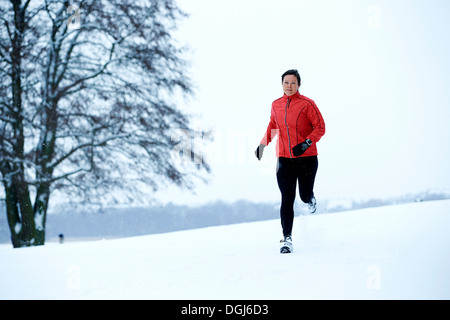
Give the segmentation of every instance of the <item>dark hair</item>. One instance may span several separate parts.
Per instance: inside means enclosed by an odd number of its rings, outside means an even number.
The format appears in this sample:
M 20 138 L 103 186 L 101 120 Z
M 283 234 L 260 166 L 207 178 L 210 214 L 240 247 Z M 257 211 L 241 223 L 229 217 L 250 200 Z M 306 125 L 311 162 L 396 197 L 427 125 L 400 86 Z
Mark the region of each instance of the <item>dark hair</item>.
M 285 75 L 286 76 L 287 75 L 293 75 L 297 78 L 299 87 L 301 83 L 301 79 L 299 74 L 297 70 L 295 69 L 291 69 L 287 71 L 282 75 L 282 84 L 284 80 Z

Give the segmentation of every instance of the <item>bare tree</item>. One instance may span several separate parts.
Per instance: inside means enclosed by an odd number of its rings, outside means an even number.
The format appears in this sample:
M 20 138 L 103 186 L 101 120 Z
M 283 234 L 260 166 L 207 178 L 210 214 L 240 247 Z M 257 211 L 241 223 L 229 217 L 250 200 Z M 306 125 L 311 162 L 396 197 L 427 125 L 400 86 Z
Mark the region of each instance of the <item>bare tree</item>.
M 126 197 L 129 201 L 138 197 L 152 197 L 144 192 L 149 187 L 156 191 L 165 182 L 192 189 L 196 178 L 204 179 L 203 174 L 210 171 L 205 161 L 192 161 L 201 158 L 197 150 L 189 154 L 190 162 L 177 163 L 172 156 L 174 148 L 178 142 L 175 131 L 193 132 L 192 119 L 178 108 L 177 101 L 192 95 L 191 80 L 186 76 L 187 62 L 183 58 L 184 48 L 177 44 L 171 34 L 176 28 L 178 20 L 186 16 L 171 0 L 116 1 L 112 0 L 84 0 L 76 4 L 54 0 L 12 1 L 0 5 L 2 23 L 0 27 L 0 167 L 6 202 L 7 213 L 13 247 L 40 245 L 45 243 L 45 224 L 50 195 L 53 191 L 63 192 L 73 199 L 118 201 L 118 197 Z

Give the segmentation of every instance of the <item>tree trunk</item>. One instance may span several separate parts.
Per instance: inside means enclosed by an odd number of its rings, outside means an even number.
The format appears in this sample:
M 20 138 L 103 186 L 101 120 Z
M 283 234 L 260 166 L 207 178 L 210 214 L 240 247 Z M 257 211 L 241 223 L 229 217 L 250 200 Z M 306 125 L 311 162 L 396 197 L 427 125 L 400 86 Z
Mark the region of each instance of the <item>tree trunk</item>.
M 12 244 L 14 248 L 29 246 L 37 246 L 45 244 L 45 230 L 47 211 L 50 193 L 50 188 L 48 184 L 43 184 L 38 187 L 34 208 L 31 202 L 28 185 L 24 182 L 22 174 L 14 174 L 9 183 L 4 183 L 4 188 L 6 196 L 6 212 L 11 235 Z
M 14 248 L 26 246 L 39 245 L 36 241 L 35 236 L 35 225 L 33 209 L 30 198 L 28 187 L 24 182 L 22 174 L 15 174 L 11 179 L 10 183 L 5 183 L 6 203 L 7 218 L 11 233 L 11 240 Z
M 47 184 L 43 184 L 38 187 L 34 208 L 35 235 L 35 245 L 45 245 L 45 231 L 47 211 L 49 201 L 50 193 L 50 188 Z

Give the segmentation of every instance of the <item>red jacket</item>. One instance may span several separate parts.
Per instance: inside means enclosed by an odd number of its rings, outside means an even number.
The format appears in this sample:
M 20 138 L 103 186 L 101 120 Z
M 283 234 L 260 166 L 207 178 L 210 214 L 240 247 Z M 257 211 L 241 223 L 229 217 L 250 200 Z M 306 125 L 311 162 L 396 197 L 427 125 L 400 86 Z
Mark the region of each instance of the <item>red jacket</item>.
M 307 149 L 301 157 L 314 156 L 318 154 L 316 144 L 325 133 L 325 124 L 322 116 L 314 101 L 304 96 L 298 92 L 291 96 L 284 95 L 272 103 L 270 122 L 267 128 L 265 136 L 260 143 L 267 146 L 278 133 L 277 152 L 277 157 L 295 158 L 292 151 L 292 148 L 308 139 L 312 140 L 312 145 Z

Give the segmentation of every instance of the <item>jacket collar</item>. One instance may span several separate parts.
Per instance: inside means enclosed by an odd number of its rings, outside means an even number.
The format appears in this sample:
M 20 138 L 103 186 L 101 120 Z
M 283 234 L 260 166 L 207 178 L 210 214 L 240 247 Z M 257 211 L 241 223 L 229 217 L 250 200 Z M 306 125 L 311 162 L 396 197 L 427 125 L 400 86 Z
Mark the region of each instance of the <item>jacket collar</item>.
M 294 98 L 299 98 L 301 96 L 298 90 L 296 93 L 290 96 L 288 96 L 285 94 L 283 95 L 283 99 L 286 100 L 289 98 L 289 100 L 292 100 Z

